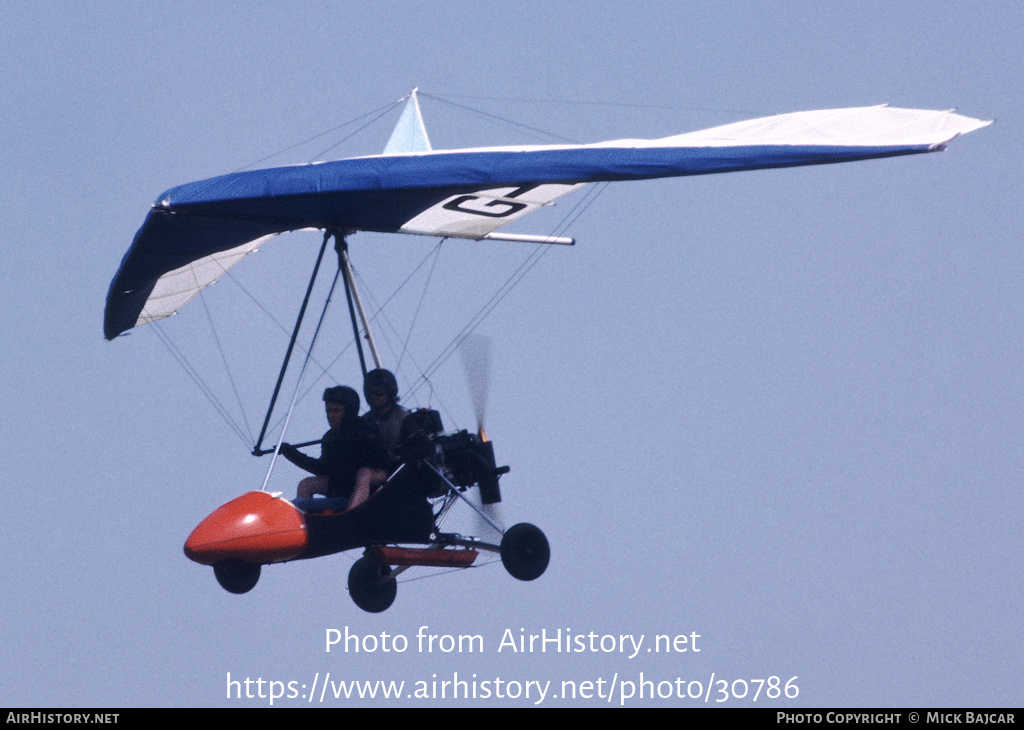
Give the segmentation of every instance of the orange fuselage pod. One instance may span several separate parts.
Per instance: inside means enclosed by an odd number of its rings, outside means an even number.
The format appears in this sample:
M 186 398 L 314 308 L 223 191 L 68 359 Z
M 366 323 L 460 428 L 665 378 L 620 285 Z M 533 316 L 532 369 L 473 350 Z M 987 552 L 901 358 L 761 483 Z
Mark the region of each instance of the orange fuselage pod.
M 195 528 L 183 547 L 187 557 L 200 564 L 213 565 L 226 559 L 235 559 L 250 563 L 263 564 L 291 560 L 304 551 L 307 545 L 307 534 L 303 514 L 290 502 L 265 492 L 253 491 L 236 498 L 214 511 Z

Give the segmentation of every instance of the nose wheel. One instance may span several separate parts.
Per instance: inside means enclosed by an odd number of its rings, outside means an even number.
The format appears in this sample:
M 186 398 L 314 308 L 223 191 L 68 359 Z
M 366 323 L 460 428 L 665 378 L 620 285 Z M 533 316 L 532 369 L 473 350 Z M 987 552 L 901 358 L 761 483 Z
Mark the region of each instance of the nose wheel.
M 216 579 L 221 586 L 230 593 L 243 594 L 251 590 L 259 580 L 261 569 L 259 564 L 249 563 L 236 559 L 228 559 L 217 563 L 213 566 Z

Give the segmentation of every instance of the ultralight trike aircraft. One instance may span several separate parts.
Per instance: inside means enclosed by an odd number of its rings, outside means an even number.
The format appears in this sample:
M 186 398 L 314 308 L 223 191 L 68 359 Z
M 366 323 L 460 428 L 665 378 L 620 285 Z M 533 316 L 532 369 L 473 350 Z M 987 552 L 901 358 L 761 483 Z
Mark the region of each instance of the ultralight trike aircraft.
M 543 532 L 529 523 L 520 523 L 505 531 L 499 545 L 438 530 L 439 521 L 456 500 L 462 499 L 497 531 L 502 529 L 476 504 L 461 494 L 469 488 L 479 488 L 482 506 L 500 502 L 499 477 L 510 469 L 495 465 L 492 445 L 481 428 L 476 435 L 464 431 L 442 434 L 440 415 L 434 410 L 422 409 L 412 412 L 421 445 L 418 453 L 409 453 L 383 486 L 357 507 L 347 509 L 348 499 L 320 498 L 287 500 L 263 491 L 252 491 L 222 506 L 199 524 L 185 543 L 185 554 L 196 562 L 213 566 L 218 581 L 229 592 L 244 593 L 253 588 L 259 577 L 261 564 L 316 557 L 363 547 L 365 555 L 352 565 L 347 583 L 354 602 L 369 613 L 386 610 L 396 597 L 396 576 L 409 566 L 471 567 L 481 550 L 497 552 L 509 573 L 524 582 L 538 578 L 548 566 L 549 547 Z M 398 547 L 403 544 L 426 547 Z
M 756 119 L 654 140 L 626 139 L 599 143 L 432 150 L 414 90 L 382 155 L 239 172 L 174 187 L 158 197 L 110 285 L 105 312 L 105 336 L 110 340 L 137 326 L 172 315 L 237 262 L 281 232 L 322 229 L 324 237 L 312 279 L 333 236 L 363 374 L 368 370 L 361 343 L 366 338 L 376 367 L 382 367 L 349 264 L 346 237 L 357 230 L 539 244 L 573 244 L 572 238 L 510 234 L 497 230 L 587 184 L 843 162 L 940 151 L 955 137 L 991 123 L 948 112 L 879 106 L 798 112 Z M 316 557 L 359 548 L 365 551 L 349 572 L 349 589 L 357 605 L 370 612 L 384 611 L 396 597 L 396 575 L 410 565 L 469 567 L 481 550 L 498 552 L 507 570 L 521 581 L 539 578 L 549 563 L 549 545 L 541 530 L 525 522 L 509 528 L 497 544 L 439 530 L 440 517 L 470 489 L 478 489 L 483 505 L 500 501 L 499 479 L 509 468 L 496 466 L 492 445 L 482 431 L 445 433 L 435 410 L 414 413 L 429 449 L 408 457 L 379 491 L 353 510 L 333 499 L 288 500 L 264 490 L 249 492 L 217 509 L 192 532 L 184 547 L 189 559 L 212 566 L 219 583 L 229 591 L 242 594 L 256 585 L 261 565 Z M 271 403 L 275 400 L 313 287 L 311 278 Z M 261 449 L 270 411 L 253 453 L 278 455 L 284 435 L 274 449 Z

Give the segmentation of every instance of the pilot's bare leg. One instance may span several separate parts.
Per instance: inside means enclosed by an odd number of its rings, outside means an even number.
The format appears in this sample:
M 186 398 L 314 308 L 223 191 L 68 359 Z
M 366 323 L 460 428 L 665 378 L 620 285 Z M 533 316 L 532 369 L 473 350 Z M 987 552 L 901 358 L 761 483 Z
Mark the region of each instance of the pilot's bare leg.
M 348 508 L 351 509 L 357 506 L 366 500 L 369 496 L 372 490 L 386 482 L 388 475 L 386 471 L 369 467 L 361 467 L 357 474 L 355 487 Z

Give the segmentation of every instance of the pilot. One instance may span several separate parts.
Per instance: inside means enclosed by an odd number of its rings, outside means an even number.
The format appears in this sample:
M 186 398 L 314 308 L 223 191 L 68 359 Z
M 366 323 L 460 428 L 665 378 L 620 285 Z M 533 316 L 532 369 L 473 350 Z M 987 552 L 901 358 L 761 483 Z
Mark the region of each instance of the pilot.
M 302 480 L 297 487 L 297 498 L 308 499 L 317 494 L 328 497 L 348 499 L 348 509 L 358 506 L 368 495 L 368 487 L 357 488 L 357 476 L 360 468 L 367 464 L 381 464 L 386 458 L 371 425 L 358 417 L 360 401 L 357 391 L 347 386 L 336 386 L 324 390 L 325 409 L 330 428 L 321 441 L 321 455 L 318 459 L 304 454 L 290 444 L 282 444 L 280 453 L 291 462 L 315 475 Z
M 387 455 L 386 462 L 365 466 L 358 471 L 357 482 L 360 486 L 367 485 L 371 491 L 385 482 L 393 469 L 398 466 L 405 457 L 416 454 L 416 448 L 424 438 L 416 420 L 410 417 L 410 412 L 399 404 L 398 385 L 394 374 L 388 370 L 378 368 L 367 373 L 364 380 L 364 394 L 371 409 L 361 417 L 370 430 L 378 434 L 382 446 Z
M 398 404 L 398 385 L 394 374 L 388 370 L 379 368 L 366 373 L 363 392 L 370 410 L 362 416 L 363 421 L 375 428 L 380 435 L 386 450 L 393 451 L 401 442 L 401 431 L 409 411 Z

